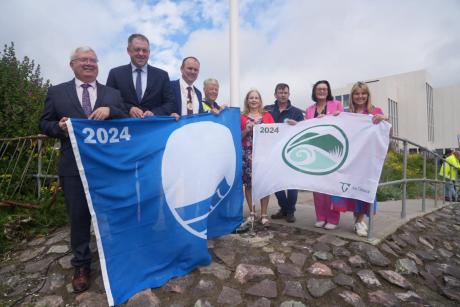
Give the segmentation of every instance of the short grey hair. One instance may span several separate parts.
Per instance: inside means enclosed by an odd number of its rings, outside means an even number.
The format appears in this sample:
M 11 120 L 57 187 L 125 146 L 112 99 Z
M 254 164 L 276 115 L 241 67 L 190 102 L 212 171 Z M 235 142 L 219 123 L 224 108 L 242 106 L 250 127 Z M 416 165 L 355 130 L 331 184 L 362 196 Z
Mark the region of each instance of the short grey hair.
M 211 78 L 207 78 L 209 79 L 204 80 L 203 85 L 203 87 L 207 87 L 205 86 L 209 84 L 214 84 L 218 86 L 219 88 L 219 83 L 217 79 Z
M 70 56 L 70 61 L 72 61 L 76 59 L 77 57 L 77 53 L 84 52 L 89 52 L 91 51 L 96 54 L 97 53 L 90 47 L 88 46 L 81 46 L 79 47 L 78 47 L 74 50 L 72 52 Z M 96 55 L 96 59 L 97 59 L 97 55 Z

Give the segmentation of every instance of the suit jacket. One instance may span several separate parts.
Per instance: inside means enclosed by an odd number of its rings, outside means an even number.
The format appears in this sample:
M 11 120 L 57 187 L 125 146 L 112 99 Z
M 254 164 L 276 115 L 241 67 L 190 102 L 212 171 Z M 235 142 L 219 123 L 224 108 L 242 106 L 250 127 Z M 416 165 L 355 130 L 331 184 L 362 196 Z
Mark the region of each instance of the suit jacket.
M 60 129 L 58 123 L 62 117 L 77 118 L 87 118 L 82 107 L 77 95 L 75 79 L 49 88 L 45 102 L 44 110 L 39 123 L 39 127 L 44 133 L 50 137 L 59 138 L 61 142 L 60 153 L 59 168 L 58 172 L 60 176 L 79 176 L 79 174 L 72 148 L 70 140 L 67 133 Z M 110 112 L 109 119 L 128 117 L 120 93 L 116 90 L 97 83 L 97 99 L 93 109 L 100 107 L 110 107 Z
M 156 115 L 169 115 L 173 112 L 174 106 L 174 99 L 170 87 L 170 80 L 167 72 L 158 68 L 148 65 L 147 68 L 147 83 L 145 91 L 141 101 L 139 103 L 136 93 L 133 81 L 132 65 L 130 64 L 114 68 L 110 70 L 106 84 L 108 86 L 119 90 L 123 99 L 128 112 L 134 105 L 144 111 L 150 110 Z
M 177 80 L 171 81 L 171 87 L 174 94 L 175 101 L 175 105 L 174 112 L 180 115 L 181 115 L 182 105 L 182 99 L 179 79 Z M 199 113 L 204 113 L 204 111 L 202 105 L 202 94 L 199 90 L 199 89 L 194 86 L 193 87 L 195 92 L 197 96 L 199 104 Z

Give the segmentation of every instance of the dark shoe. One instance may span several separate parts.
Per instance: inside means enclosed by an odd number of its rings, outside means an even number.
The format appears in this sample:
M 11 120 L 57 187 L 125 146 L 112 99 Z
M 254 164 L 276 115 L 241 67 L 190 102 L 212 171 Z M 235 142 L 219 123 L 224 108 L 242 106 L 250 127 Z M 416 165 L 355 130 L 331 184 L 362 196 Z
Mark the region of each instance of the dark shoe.
M 285 219 L 288 223 L 294 223 L 296 220 L 295 216 L 293 215 L 295 214 L 290 214 L 286 216 Z
M 272 214 L 271 217 L 273 219 L 282 219 L 286 217 L 286 214 L 284 213 L 280 210 L 275 214 Z
M 74 277 L 73 275 L 72 284 L 74 292 L 75 293 L 80 293 L 86 291 L 89 287 L 90 268 L 88 267 L 78 267 L 80 268 L 75 268 Z

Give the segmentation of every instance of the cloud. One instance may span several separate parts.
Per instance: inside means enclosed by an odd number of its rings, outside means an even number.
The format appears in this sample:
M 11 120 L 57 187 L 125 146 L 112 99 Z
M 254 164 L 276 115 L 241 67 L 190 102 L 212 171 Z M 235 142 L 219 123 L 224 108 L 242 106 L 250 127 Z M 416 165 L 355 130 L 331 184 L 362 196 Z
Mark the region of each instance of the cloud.
M 292 102 L 304 109 L 308 103 L 312 84 L 319 79 L 328 79 L 334 87 L 342 87 L 348 83 L 426 68 L 432 74 L 432 86 L 460 83 L 460 61 L 457 55 L 460 47 L 460 1 L 446 0 L 442 2 L 409 0 L 403 1 L 327 0 L 319 2 L 296 0 L 240 0 L 240 101 L 249 88 L 256 87 L 262 92 L 264 103 L 272 103 L 274 86 L 280 81 L 290 84 Z M 201 61 L 201 70 L 198 87 L 207 76 L 217 78 L 221 84 L 220 101 L 229 102 L 229 72 L 228 1 L 195 0 L 191 1 L 82 0 L 77 2 L 68 0 L 52 1 L 19 0 L 15 1 L 1 1 L 0 42 L 7 43 L 14 40 L 18 56 L 26 55 L 41 64 L 43 76 L 57 83 L 68 80 L 72 75 L 67 63 L 70 51 L 78 45 L 89 45 L 95 48 L 100 58 L 100 81 L 104 82 L 110 68 L 128 63 L 129 59 L 126 53 L 126 40 L 129 34 L 139 32 L 146 34 L 151 41 L 151 63 L 168 71 L 173 79 L 179 77 L 179 68 L 182 57 L 195 54 Z
M 22 0 L 14 2 L 6 1 L 1 2 L 0 7 L 3 16 L 0 22 L 0 41 L 7 43 L 14 40 L 19 57 L 27 55 L 41 64 L 43 77 L 51 79 L 54 84 L 70 79 L 72 75 L 68 66 L 70 52 L 77 46 L 88 45 L 95 49 L 100 59 L 100 74 L 98 79 L 105 83 L 109 68 L 130 62 L 126 52 L 127 38 L 130 34 L 136 32 L 145 33 L 150 39 L 153 46 L 153 53 L 161 53 L 161 58 L 154 60 L 160 63 L 175 56 L 178 46 L 170 36 L 182 31 L 189 31 L 183 20 L 183 16 L 186 12 L 183 5 L 174 3 L 170 1 L 160 1 L 152 5 L 145 3 L 140 4 L 136 1 L 122 1 L 112 0 L 98 1 L 82 0 L 77 2 L 68 0 L 60 1 L 44 0 L 39 2 L 31 0 Z
M 240 101 L 249 88 L 256 87 L 261 90 L 265 103 L 271 102 L 275 85 L 279 82 L 287 82 L 291 88 L 291 101 L 302 108 L 311 103 L 309 98 L 312 84 L 321 79 L 328 79 L 334 87 L 340 87 L 355 81 L 401 73 L 426 68 L 433 75 L 433 85 L 438 86 L 446 82 L 455 83 L 460 82 L 458 51 L 460 37 L 459 4 L 454 1 L 445 1 L 442 6 L 435 2 L 403 1 L 368 2 L 364 1 L 325 1 L 321 2 L 299 1 L 264 1 L 262 6 L 260 1 L 244 1 L 245 9 L 241 14 L 240 48 L 241 54 L 241 72 Z M 211 72 L 226 81 L 228 80 L 228 65 L 225 58 L 228 58 L 228 27 L 212 31 L 197 30 L 191 33 L 188 40 L 182 47 L 182 52 L 199 56 L 202 61 L 202 69 L 201 76 Z M 228 92 L 222 91 L 221 95 L 222 99 L 228 99 Z

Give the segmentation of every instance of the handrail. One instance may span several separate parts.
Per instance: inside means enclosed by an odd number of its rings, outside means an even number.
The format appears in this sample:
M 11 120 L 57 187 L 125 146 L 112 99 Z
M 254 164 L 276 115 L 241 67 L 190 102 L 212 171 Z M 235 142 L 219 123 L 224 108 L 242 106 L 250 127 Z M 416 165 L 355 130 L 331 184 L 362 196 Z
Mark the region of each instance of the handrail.
M 404 138 L 392 136 L 391 141 L 403 142 L 403 173 L 401 179 L 383 182 L 379 183 L 378 188 L 393 185 L 402 184 L 401 211 L 401 220 L 406 218 L 407 183 L 423 183 L 422 198 L 422 211 L 426 213 L 426 194 L 427 184 L 434 185 L 434 197 L 435 207 L 437 207 L 438 195 L 438 186 L 446 183 L 450 180 L 444 176 L 438 179 L 438 162 L 446 163 L 453 167 L 455 167 L 439 154 L 423 146 Z M 17 163 L 14 159 L 19 159 L 22 153 L 22 149 L 18 152 L 21 142 L 23 146 L 29 140 L 33 151 L 37 156 L 36 171 L 31 174 L 27 172 L 31 164 L 31 154 L 25 164 L 25 168 L 18 177 L 19 182 L 16 188 L 12 188 L 15 194 L 21 190 L 25 178 L 33 178 L 36 182 L 37 196 L 39 200 L 43 185 L 47 183 L 51 185 L 52 180 L 59 178 L 55 174 L 56 170 L 51 167 L 57 158 L 56 149 L 51 143 L 47 147 L 43 144 L 46 140 L 53 141 L 55 140 L 44 135 L 36 135 L 31 136 L 10 138 L 0 138 L 0 157 L 3 158 L 6 152 L 10 149 L 11 156 L 11 160 L 5 164 L 6 170 L 1 170 L 0 177 L 0 188 L 3 184 L 8 185 L 7 191 L 13 178 Z M 407 178 L 407 162 L 409 153 L 408 149 L 410 145 L 416 147 L 419 152 L 423 152 L 423 178 Z M 374 208 L 371 204 L 369 207 L 369 224 L 368 239 L 371 240 L 373 233 L 373 222 Z M 429 156 L 433 157 L 434 169 L 434 179 L 427 177 L 427 161 Z M 46 157 L 43 157 L 44 149 L 48 147 L 53 146 L 53 150 L 49 152 L 47 167 L 42 167 Z M 445 189 L 443 189 L 442 200 L 444 204 L 446 198 Z M 452 171 L 449 178 L 452 182 Z M 16 147 L 13 142 L 17 142 Z
M 418 144 L 405 138 L 404 138 L 392 136 L 389 138 L 403 142 L 405 142 L 419 148 L 420 149 L 425 152 L 431 152 L 429 153 L 436 157 L 437 157 L 443 161 L 444 162 L 446 162 L 446 159 L 441 155 L 429 149 L 428 148 Z M 453 166 L 455 166 L 448 162 L 447 162 L 449 165 Z
M 37 135 L 9 138 L 0 138 L 0 190 L 2 199 L 13 199 L 18 200 L 26 196 L 29 201 L 31 195 L 35 194 L 37 203 L 49 200 L 42 197 L 43 187 L 50 191 L 58 177 L 55 166 L 57 161 L 57 149 L 55 145 L 56 140 L 45 135 Z
M 22 140 L 27 139 L 25 140 L 36 139 L 46 139 L 50 138 L 46 135 L 40 134 L 36 135 L 28 136 L 19 137 L 9 138 L 0 138 L 0 142 L 7 141 L 13 141 Z
M 407 191 L 407 183 L 423 183 L 422 194 L 422 212 L 426 212 L 426 191 L 427 183 L 434 184 L 434 205 L 437 207 L 438 196 L 437 191 L 438 185 L 445 184 L 448 179 L 444 176 L 442 176 L 442 180 L 438 179 L 438 163 L 440 162 L 449 164 L 452 167 L 456 167 L 449 162 L 439 154 L 421 145 L 407 139 L 399 137 L 392 136 L 389 138 L 403 143 L 403 170 L 402 179 L 384 182 L 379 183 L 378 188 L 391 185 L 402 184 L 401 211 L 401 219 L 405 219 L 407 215 L 406 209 Z M 423 178 L 407 178 L 407 161 L 409 152 L 408 147 L 409 144 L 418 148 L 418 150 L 423 152 Z M 427 178 L 427 163 L 428 155 L 434 156 L 434 179 Z M 369 223 L 368 240 L 371 240 L 373 235 L 373 221 L 374 209 L 371 204 L 369 207 Z M 443 189 L 443 195 L 442 200 L 444 204 L 446 198 L 445 189 Z M 452 170 L 450 173 L 450 179 L 452 182 Z M 454 186 L 459 186 L 456 182 Z

